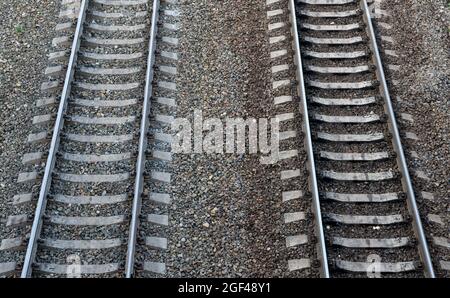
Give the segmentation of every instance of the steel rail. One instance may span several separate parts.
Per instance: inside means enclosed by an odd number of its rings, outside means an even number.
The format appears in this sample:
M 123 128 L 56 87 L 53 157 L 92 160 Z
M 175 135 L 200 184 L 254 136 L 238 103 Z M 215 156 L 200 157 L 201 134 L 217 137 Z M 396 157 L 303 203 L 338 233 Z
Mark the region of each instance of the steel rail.
M 364 19 L 367 25 L 368 33 L 370 39 L 370 43 L 373 56 L 377 69 L 377 74 L 383 96 L 385 103 L 385 107 L 389 120 L 389 125 L 393 138 L 394 149 L 397 155 L 397 160 L 400 166 L 402 177 L 403 187 L 406 188 L 407 196 L 407 202 L 409 210 L 412 214 L 413 218 L 414 229 L 419 241 L 419 250 L 425 266 L 426 277 L 435 278 L 435 275 L 431 258 L 417 205 L 415 196 L 406 160 L 404 153 L 392 103 L 386 81 L 382 63 L 373 27 L 369 9 L 366 0 L 361 0 L 361 6 L 364 13 Z
M 137 234 L 139 223 L 139 219 L 142 201 L 145 165 L 147 144 L 148 140 L 147 136 L 149 125 L 149 117 L 151 104 L 152 88 L 152 84 L 154 73 L 153 67 L 155 62 L 156 40 L 159 14 L 160 0 L 154 0 L 153 5 L 152 22 L 150 35 L 148 59 L 146 75 L 146 81 L 140 131 L 139 147 L 137 163 L 132 212 L 132 216 L 130 226 L 128 245 L 126 260 L 125 272 L 126 278 L 131 278 L 134 272 L 134 263 L 137 238 Z
M 48 156 L 42 181 L 29 241 L 28 242 L 23 268 L 21 274 L 21 278 L 27 278 L 31 276 L 32 270 L 32 266 L 36 253 L 38 240 L 42 226 L 42 218 L 46 207 L 48 192 L 50 188 L 52 179 L 52 173 L 54 169 L 56 158 L 60 142 L 60 133 L 64 124 L 64 115 L 67 107 L 68 101 L 71 91 L 71 85 L 74 75 L 74 71 L 77 59 L 77 55 L 80 45 L 83 28 L 83 24 L 85 20 L 87 7 L 90 0 L 82 0 L 77 21 L 77 25 L 72 45 L 70 57 L 58 110 L 58 112 L 54 127 Z
M 289 4 L 291 23 L 292 26 L 291 31 L 294 39 L 293 44 L 295 55 L 296 72 L 298 83 L 297 89 L 301 100 L 300 107 L 303 112 L 303 126 L 305 137 L 305 147 L 307 152 L 309 167 L 310 189 L 312 194 L 313 210 L 315 214 L 316 235 L 318 240 L 318 257 L 321 263 L 321 276 L 324 278 L 330 278 L 325 238 L 323 226 L 318 187 L 312 141 L 308 110 L 305 88 L 304 79 L 303 68 L 300 48 L 299 35 L 296 16 L 294 0 L 289 0 Z

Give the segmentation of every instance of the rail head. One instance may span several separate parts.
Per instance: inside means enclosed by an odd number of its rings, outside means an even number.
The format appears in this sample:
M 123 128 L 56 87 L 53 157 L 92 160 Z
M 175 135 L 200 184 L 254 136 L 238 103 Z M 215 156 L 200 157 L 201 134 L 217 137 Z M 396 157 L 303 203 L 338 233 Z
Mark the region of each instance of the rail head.
M 393 139 L 393 145 L 397 155 L 397 159 L 402 175 L 402 182 L 407 194 L 407 201 L 410 212 L 413 218 L 414 229 L 419 242 L 419 249 L 422 259 L 427 277 L 435 278 L 435 275 L 431 258 L 425 234 L 416 201 L 415 195 L 410 176 L 396 120 L 388 88 L 386 81 L 382 63 L 373 26 L 369 8 L 366 0 L 361 0 L 361 8 L 363 12 L 363 16 L 367 26 L 367 30 L 370 40 L 370 46 L 373 54 L 373 58 L 377 69 L 376 71 L 385 104 L 385 109 L 388 116 L 389 126 Z
M 148 55 L 146 75 L 146 79 L 143 104 L 138 153 L 136 168 L 136 174 L 133 198 L 132 215 L 130 226 L 127 253 L 126 257 L 125 274 L 126 278 L 132 278 L 134 271 L 134 264 L 138 229 L 139 223 L 139 218 L 141 207 L 143 190 L 145 163 L 146 159 L 145 154 L 147 147 L 147 134 L 149 126 L 149 115 L 151 106 L 152 86 L 153 77 L 154 73 L 153 69 L 155 61 L 156 41 L 159 14 L 160 0 L 154 0 L 153 5 Z
M 21 278 L 27 278 L 31 276 L 32 270 L 32 266 L 36 252 L 38 240 L 42 226 L 42 218 L 46 207 L 48 192 L 50 188 L 56 158 L 56 154 L 58 150 L 60 141 L 60 133 L 64 124 L 64 116 L 67 106 L 68 98 L 71 92 L 71 84 L 74 76 L 74 72 L 77 58 L 77 54 L 79 49 L 83 30 L 83 24 L 85 20 L 87 8 L 90 0 L 82 0 L 78 17 L 76 29 L 72 43 L 71 52 L 65 78 L 64 84 L 58 109 L 57 116 L 54 127 L 48 156 L 43 176 L 30 235 L 25 256 L 23 268 L 21 274 Z
M 291 24 L 291 29 L 293 41 L 293 49 L 295 54 L 296 70 L 298 85 L 297 89 L 300 97 L 300 108 L 303 113 L 303 126 L 305 137 L 305 146 L 308 157 L 310 188 L 312 196 L 313 208 L 315 216 L 315 230 L 318 241 L 318 258 L 321 264 L 321 277 L 326 278 L 330 277 L 328 265 L 328 261 L 324 231 L 323 226 L 319 194 L 316 171 L 312 141 L 312 137 L 311 132 L 308 113 L 308 108 L 305 89 L 303 69 L 301 54 L 300 45 L 295 6 L 295 0 L 289 0 L 289 5 Z

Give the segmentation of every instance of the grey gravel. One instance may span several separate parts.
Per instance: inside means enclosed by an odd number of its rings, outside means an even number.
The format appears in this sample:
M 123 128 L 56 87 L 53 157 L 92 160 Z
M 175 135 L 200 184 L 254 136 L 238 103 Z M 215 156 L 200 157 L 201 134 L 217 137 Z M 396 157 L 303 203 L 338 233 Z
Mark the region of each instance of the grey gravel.
M 308 201 L 294 200 L 290 209 L 281 203 L 281 192 L 285 186 L 280 181 L 280 170 L 300 168 L 304 173 L 304 159 L 292 159 L 289 167 L 282 163 L 271 166 L 260 165 L 258 155 L 207 155 L 203 154 L 191 155 L 175 154 L 173 164 L 174 178 L 172 184 L 173 202 L 169 210 L 170 218 L 167 275 L 171 277 L 273 277 L 290 276 L 287 269 L 288 259 L 308 257 L 312 249 L 309 245 L 287 250 L 285 237 L 311 224 L 307 221 L 289 231 L 283 223 L 283 212 L 307 211 Z M 268 47 L 266 7 L 264 1 L 224 1 L 216 2 L 196 0 L 183 3 L 182 10 L 182 24 L 180 46 L 181 57 L 179 67 L 178 84 L 179 88 L 177 116 L 191 118 L 195 108 L 202 110 L 204 117 L 217 117 L 221 119 L 228 117 L 272 117 L 279 113 L 273 105 L 270 51 Z M 306 187 L 306 174 L 296 184 L 289 189 L 305 191 Z M 290 148 L 302 148 L 301 139 L 295 144 L 290 144 Z M 297 110 L 292 106 L 287 106 L 283 112 Z M 311 270 L 304 270 L 303 276 L 309 275 Z
M 46 55 L 50 49 L 51 40 L 54 36 L 55 17 L 58 13 L 59 1 L 53 1 L 32 0 L 30 1 L 9 1 L 0 3 L 0 116 L 1 120 L 0 127 L 0 189 L 0 215 L 8 214 L 8 200 L 17 193 L 16 184 L 17 175 L 22 170 L 21 159 L 27 148 L 25 143 L 32 124 L 33 108 L 38 97 L 40 85 L 44 80 L 44 70 L 47 65 L 47 59 Z
M 47 55 L 51 47 L 51 41 L 54 36 L 55 16 L 58 16 L 59 1 L 36 0 L 26 1 L 13 0 L 0 2 L 0 141 L 0 218 L 4 218 L 11 214 L 32 213 L 33 208 L 28 204 L 14 209 L 11 204 L 11 198 L 19 192 L 21 186 L 16 183 L 18 174 L 23 171 L 33 171 L 33 166 L 24 167 L 21 162 L 23 154 L 29 151 L 26 141 L 28 134 L 32 128 L 32 116 L 34 116 L 34 105 L 40 94 L 40 84 L 45 81 L 44 70 L 47 65 Z M 25 228 L 12 229 L 0 224 L 0 239 L 17 237 L 26 233 Z M 20 261 L 24 253 L 21 249 L 20 251 L 1 251 L 0 256 L 0 262 Z

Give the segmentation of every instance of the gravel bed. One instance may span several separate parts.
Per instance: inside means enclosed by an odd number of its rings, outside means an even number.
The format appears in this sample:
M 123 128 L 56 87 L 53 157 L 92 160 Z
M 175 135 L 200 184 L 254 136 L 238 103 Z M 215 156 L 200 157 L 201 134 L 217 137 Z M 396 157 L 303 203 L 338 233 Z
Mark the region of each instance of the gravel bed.
M 284 186 L 279 179 L 283 163 L 270 166 L 260 165 L 259 155 L 237 155 L 175 154 L 173 164 L 174 174 L 172 184 L 173 201 L 169 211 L 171 220 L 170 227 L 167 265 L 169 277 L 275 277 L 288 276 L 287 263 L 288 258 L 299 258 L 306 255 L 305 251 L 314 249 L 307 245 L 291 250 L 285 248 L 284 230 L 281 212 L 298 211 L 299 205 L 287 211 L 281 203 L 281 192 Z M 266 33 L 267 29 L 265 2 L 233 1 L 228 0 L 217 3 L 201 0 L 185 2 L 182 7 L 182 25 L 179 50 L 181 54 L 178 79 L 179 87 L 177 117 L 191 117 L 194 109 L 202 109 L 204 118 L 214 116 L 223 120 L 227 117 L 272 117 L 278 112 L 273 108 L 271 63 Z M 304 169 L 302 160 L 290 167 Z M 295 189 L 305 190 L 307 185 L 299 183 Z M 303 276 L 310 274 L 310 270 L 304 270 Z M 296 148 L 302 148 L 298 143 Z
M 47 65 L 47 57 L 50 47 L 51 40 L 54 36 L 55 17 L 58 13 L 60 1 L 44 1 L 40 0 L 22 1 L 13 0 L 0 3 L 0 96 L 1 100 L 0 115 L 0 162 L 2 166 L 0 170 L 0 214 L 4 215 L 8 213 L 10 206 L 8 202 L 11 197 L 17 193 L 16 178 L 22 168 L 21 159 L 27 148 L 25 142 L 32 125 L 32 120 L 34 104 L 40 93 L 40 85 L 44 80 L 44 70 Z
M 18 208 L 12 208 L 10 199 L 19 192 L 19 186 L 16 182 L 18 174 L 25 169 L 21 162 L 22 155 L 29 151 L 25 142 L 32 127 L 32 116 L 34 116 L 34 105 L 40 94 L 40 85 L 44 80 L 44 70 L 47 65 L 47 55 L 50 49 L 51 41 L 54 36 L 54 28 L 59 9 L 60 1 L 38 0 L 22 1 L 13 0 L 0 2 L 0 133 L 0 202 L 0 219 L 14 212 L 30 211 L 28 207 Z M 24 234 L 29 228 L 8 228 L 1 224 L 0 229 L 0 239 L 17 237 Z M 23 257 L 23 251 L 5 251 L 0 254 L 0 262 L 18 261 Z

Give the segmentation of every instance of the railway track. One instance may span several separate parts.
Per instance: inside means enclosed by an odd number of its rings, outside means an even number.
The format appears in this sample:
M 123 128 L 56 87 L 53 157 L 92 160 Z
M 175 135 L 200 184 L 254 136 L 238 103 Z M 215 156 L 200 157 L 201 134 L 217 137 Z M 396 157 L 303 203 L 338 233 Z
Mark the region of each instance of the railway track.
M 147 104 L 144 108 L 144 117 L 142 121 L 139 148 L 138 167 L 134 192 L 133 215 L 131 223 L 126 266 L 126 277 L 160 277 L 166 274 L 166 251 L 168 247 L 169 209 L 172 195 L 170 186 L 171 178 L 171 163 L 172 159 L 171 146 L 172 138 L 171 127 L 177 107 L 177 89 L 176 78 L 178 72 L 177 68 L 179 56 L 177 48 L 179 43 L 178 34 L 180 27 L 178 6 L 177 1 L 167 0 L 161 3 L 161 16 L 155 17 L 154 22 L 158 21 L 158 25 L 153 28 L 152 36 L 159 36 L 152 45 L 154 53 L 154 70 L 147 81 L 150 85 L 151 81 L 154 86 L 149 85 L 146 93 Z
M 143 190 L 143 166 L 147 149 L 147 133 L 150 120 L 150 111 L 155 60 L 156 36 L 160 6 L 160 0 L 150 1 L 143 0 L 127 1 L 82 0 L 64 84 L 38 200 L 21 275 L 25 277 L 82 276 L 131 277 L 135 266 L 134 256 L 140 200 Z
M 178 13 L 175 0 L 155 1 L 139 0 L 130 1 L 82 0 L 59 107 L 30 235 L 3 243 L 1 247 L 16 247 L 26 238 L 28 242 L 23 268 L 14 263 L 0 263 L 0 273 L 21 270 L 21 277 L 81 276 L 86 277 L 158 277 L 166 274 L 165 252 L 168 247 L 169 213 L 171 198 L 171 126 L 177 105 Z M 367 5 L 365 0 L 289 0 L 302 112 L 307 116 L 303 117 L 309 168 L 313 210 L 315 214 L 317 249 L 323 277 L 397 276 L 402 277 L 434 276 L 433 270 L 388 92 Z
M 394 112 L 393 112 L 367 4 L 365 0 L 291 0 L 290 4 L 294 41 L 298 71 L 299 89 L 304 115 L 304 125 L 307 137 L 306 148 L 308 153 L 314 208 L 317 220 L 322 276 L 342 277 L 357 276 L 388 276 L 415 277 L 420 276 L 435 277 L 403 152 Z

